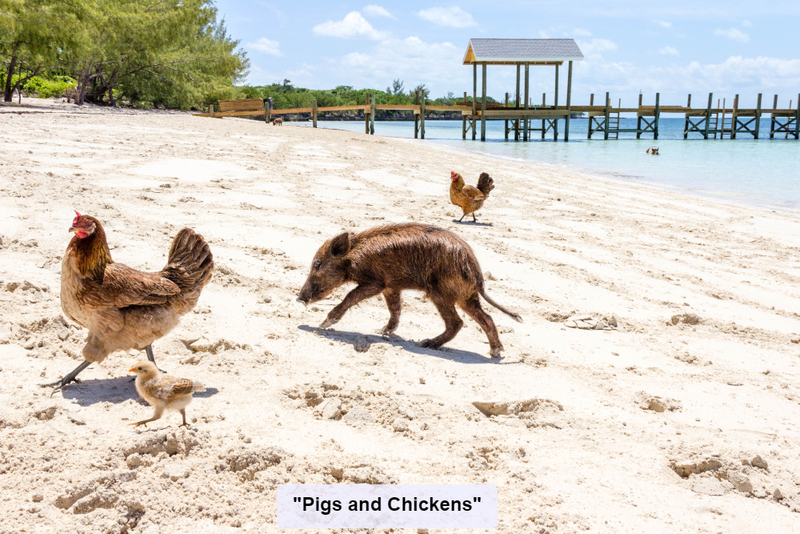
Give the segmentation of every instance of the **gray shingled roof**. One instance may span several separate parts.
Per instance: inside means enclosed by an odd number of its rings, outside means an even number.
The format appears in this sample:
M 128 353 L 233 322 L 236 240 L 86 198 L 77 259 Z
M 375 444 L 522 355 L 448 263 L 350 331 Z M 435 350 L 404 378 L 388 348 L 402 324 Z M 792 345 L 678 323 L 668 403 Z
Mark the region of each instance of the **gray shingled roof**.
M 477 38 L 469 40 L 476 62 L 488 61 L 523 62 L 578 61 L 583 60 L 583 55 L 573 39 L 498 39 Z M 465 64 L 467 54 L 465 53 Z

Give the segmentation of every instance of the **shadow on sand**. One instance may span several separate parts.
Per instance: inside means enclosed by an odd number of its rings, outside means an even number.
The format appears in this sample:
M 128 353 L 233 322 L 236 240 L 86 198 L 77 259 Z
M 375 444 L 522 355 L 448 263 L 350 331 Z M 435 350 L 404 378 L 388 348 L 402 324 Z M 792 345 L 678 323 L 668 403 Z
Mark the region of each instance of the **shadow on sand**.
M 437 349 L 424 348 L 419 346 L 418 342 L 406 340 L 396 335 L 385 336 L 381 334 L 364 334 L 357 332 L 324 329 L 307 325 L 299 325 L 298 329 L 315 334 L 330 340 L 334 340 L 355 347 L 359 339 L 364 338 L 371 344 L 380 343 L 402 348 L 413 353 L 432 356 L 460 363 L 473 364 L 505 365 L 523 363 L 519 361 L 505 362 L 500 359 L 494 359 L 474 352 L 444 347 Z
M 452 222 L 464 225 L 472 226 L 485 227 L 493 227 L 493 223 L 486 223 L 478 221 L 467 221 L 467 220 L 459 222 L 459 220 L 457 219 L 453 219 Z
M 135 387 L 134 376 L 123 376 L 107 379 L 90 379 L 70 384 L 61 390 L 63 398 L 79 402 L 83 407 L 103 402 L 107 402 L 115 404 L 120 404 L 130 399 L 135 400 L 140 399 Z M 220 392 L 215 388 L 207 388 L 202 392 L 196 392 L 192 395 L 196 398 L 208 398 Z

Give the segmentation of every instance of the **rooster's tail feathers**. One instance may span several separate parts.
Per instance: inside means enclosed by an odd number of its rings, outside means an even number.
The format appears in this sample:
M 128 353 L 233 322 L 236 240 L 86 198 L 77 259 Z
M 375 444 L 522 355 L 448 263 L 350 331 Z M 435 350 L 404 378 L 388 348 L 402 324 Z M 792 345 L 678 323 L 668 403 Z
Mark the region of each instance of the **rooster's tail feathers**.
M 494 189 L 493 179 L 485 172 L 480 175 L 477 185 L 477 188 L 485 195 L 483 196 L 488 196 L 491 190 Z

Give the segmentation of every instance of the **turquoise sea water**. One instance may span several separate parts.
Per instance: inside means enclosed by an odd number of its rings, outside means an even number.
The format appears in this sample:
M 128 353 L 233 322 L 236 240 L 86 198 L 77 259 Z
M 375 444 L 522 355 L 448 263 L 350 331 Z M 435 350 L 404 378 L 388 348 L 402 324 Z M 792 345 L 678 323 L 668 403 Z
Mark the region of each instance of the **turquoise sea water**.
M 662 118 L 659 122 L 659 139 L 654 141 L 651 134 L 643 134 L 641 140 L 635 140 L 635 134 L 620 134 L 620 139 L 604 141 L 601 134 L 595 134 L 592 140 L 587 139 L 588 119 L 570 120 L 570 143 L 563 143 L 563 120 L 559 125 L 559 141 L 541 140 L 540 132 L 531 132 L 534 140 L 526 143 L 503 140 L 503 121 L 487 121 L 487 142 L 461 140 L 461 120 L 426 121 L 426 142 L 445 145 L 474 154 L 512 159 L 533 164 L 541 162 L 614 177 L 623 180 L 636 180 L 697 195 L 716 197 L 730 201 L 800 214 L 800 141 L 782 136 L 769 140 L 769 120 L 762 120 L 759 140 L 754 140 L 750 134 L 740 134 L 736 140 L 704 139 L 698 134 L 690 134 L 688 141 L 683 139 L 684 118 Z M 375 135 L 413 138 L 413 122 L 375 122 Z M 318 127 L 364 132 L 364 122 L 318 121 Z M 635 128 L 636 118 L 621 118 L 620 128 Z M 652 146 L 660 147 L 660 155 L 656 157 L 645 154 L 646 149 Z

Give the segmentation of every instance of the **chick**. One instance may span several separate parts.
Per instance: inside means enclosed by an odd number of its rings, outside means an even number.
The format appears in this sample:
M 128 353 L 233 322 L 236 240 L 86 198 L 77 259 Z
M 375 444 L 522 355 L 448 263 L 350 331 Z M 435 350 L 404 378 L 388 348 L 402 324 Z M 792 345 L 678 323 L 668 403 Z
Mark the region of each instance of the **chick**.
M 191 401 L 193 392 L 206 390 L 200 382 L 170 376 L 162 373 L 152 361 L 140 361 L 129 370 L 137 375 L 135 382 L 136 389 L 140 396 L 156 409 L 152 418 L 137 422 L 132 424 L 137 427 L 161 418 L 165 409 L 169 409 L 179 411 L 183 418 L 183 423 L 179 426 L 187 426 L 185 408 Z

